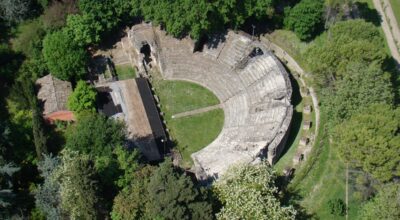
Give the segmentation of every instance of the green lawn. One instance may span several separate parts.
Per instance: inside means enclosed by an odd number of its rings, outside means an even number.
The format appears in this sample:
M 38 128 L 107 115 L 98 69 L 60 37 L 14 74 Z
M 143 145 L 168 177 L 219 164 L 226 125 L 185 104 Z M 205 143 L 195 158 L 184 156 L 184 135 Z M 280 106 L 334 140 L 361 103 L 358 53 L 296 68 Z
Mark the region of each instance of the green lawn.
M 174 114 L 197 109 L 218 104 L 219 104 L 219 100 L 213 93 L 201 86 L 197 84 L 192 83 L 183 81 L 175 81 L 157 80 L 153 84 L 157 91 L 158 96 L 161 101 L 162 107 L 168 117 L 172 116 Z
M 164 118 L 167 123 L 167 127 L 170 131 L 172 137 L 176 143 L 176 149 L 178 149 L 182 156 L 183 160 L 181 166 L 185 168 L 190 168 L 193 162 L 192 161 L 190 155 L 206 146 L 216 138 L 222 129 L 224 118 L 224 114 L 222 109 L 218 109 L 196 115 L 172 119 L 172 115 L 183 112 L 197 109 L 218 104 L 220 103 L 217 97 L 212 92 L 201 86 L 190 82 L 182 81 L 175 81 L 163 80 L 158 74 L 154 73 L 152 83 L 160 100 L 161 106 L 161 110 L 165 113 Z
M 391 5 L 395 16 L 396 18 L 397 24 L 400 25 L 400 0 L 390 0 Z
M 131 79 L 136 77 L 136 72 L 134 68 L 130 65 L 116 65 L 115 67 L 116 73 L 118 77 L 119 80 Z
M 190 168 L 192 164 L 192 161 L 190 156 L 191 154 L 200 150 L 212 142 L 218 135 L 222 129 L 223 124 L 224 120 L 224 114 L 222 109 L 218 109 L 188 117 L 167 120 L 167 124 L 171 131 L 171 134 L 174 138 L 176 140 L 177 146 L 182 156 L 183 160 L 182 166 L 186 168 Z

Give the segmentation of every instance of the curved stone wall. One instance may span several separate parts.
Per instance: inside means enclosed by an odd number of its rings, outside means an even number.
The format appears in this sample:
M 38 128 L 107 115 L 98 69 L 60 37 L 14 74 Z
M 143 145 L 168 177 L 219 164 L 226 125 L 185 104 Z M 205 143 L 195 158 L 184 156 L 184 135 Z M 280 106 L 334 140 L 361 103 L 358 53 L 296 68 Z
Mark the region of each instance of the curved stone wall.
M 194 169 L 198 178 L 203 179 L 218 178 L 230 165 L 241 162 L 252 163 L 264 157 L 272 164 L 280 154 L 287 136 L 293 112 L 293 108 L 290 102 L 292 91 L 287 72 L 277 58 L 261 43 L 243 35 L 237 34 L 231 31 L 223 36 L 216 36 L 215 39 L 219 39 L 218 44 L 205 44 L 202 52 L 193 52 L 193 42 L 189 39 L 183 39 L 179 40 L 166 35 L 163 31 L 153 28 L 148 28 L 156 38 L 147 40 L 156 46 L 158 64 L 162 66 L 161 71 L 164 79 L 185 80 L 198 83 L 209 89 L 220 99 L 225 115 L 224 127 L 218 137 L 209 145 L 192 155 L 194 163 Z M 146 36 L 143 34 L 131 34 L 131 36 L 139 35 Z

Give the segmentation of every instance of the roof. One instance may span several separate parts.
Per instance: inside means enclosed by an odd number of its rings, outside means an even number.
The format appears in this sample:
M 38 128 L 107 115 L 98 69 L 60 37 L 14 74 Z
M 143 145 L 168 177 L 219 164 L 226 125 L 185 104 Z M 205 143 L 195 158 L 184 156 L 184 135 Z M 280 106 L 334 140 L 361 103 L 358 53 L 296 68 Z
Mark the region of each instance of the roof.
M 39 88 L 37 96 L 39 100 L 43 102 L 43 114 L 46 115 L 59 111 L 63 111 L 67 110 L 67 101 L 69 96 L 72 92 L 72 87 L 70 82 L 60 80 L 50 74 L 38 79 L 36 82 L 36 84 Z
M 159 113 L 154 100 L 153 95 L 149 86 L 147 79 L 143 78 L 136 78 L 136 84 L 143 102 L 144 107 L 150 124 L 151 128 L 156 139 L 160 139 L 158 138 L 164 139 L 166 136 L 163 125 L 161 121 Z

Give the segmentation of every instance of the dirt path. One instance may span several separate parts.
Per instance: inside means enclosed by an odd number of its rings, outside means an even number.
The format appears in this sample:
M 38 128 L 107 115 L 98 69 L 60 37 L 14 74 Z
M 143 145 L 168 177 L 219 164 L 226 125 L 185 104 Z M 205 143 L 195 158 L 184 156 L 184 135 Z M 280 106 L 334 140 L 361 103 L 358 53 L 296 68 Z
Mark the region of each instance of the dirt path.
M 180 113 L 176 114 L 172 116 L 173 119 L 178 118 L 189 116 L 190 116 L 206 112 L 216 109 L 223 107 L 220 105 L 222 104 L 218 104 L 216 105 L 210 106 L 194 110 Z
M 373 0 L 374 6 L 378 12 L 381 16 L 382 20 L 381 22 L 381 26 L 385 34 L 388 45 L 390 50 L 393 57 L 397 62 L 397 66 L 399 70 L 400 68 L 400 54 L 398 46 L 399 43 L 400 45 L 400 31 L 390 3 L 388 0 L 382 0 L 383 5 L 381 4 L 380 0 Z M 397 41 L 397 46 L 396 44 Z

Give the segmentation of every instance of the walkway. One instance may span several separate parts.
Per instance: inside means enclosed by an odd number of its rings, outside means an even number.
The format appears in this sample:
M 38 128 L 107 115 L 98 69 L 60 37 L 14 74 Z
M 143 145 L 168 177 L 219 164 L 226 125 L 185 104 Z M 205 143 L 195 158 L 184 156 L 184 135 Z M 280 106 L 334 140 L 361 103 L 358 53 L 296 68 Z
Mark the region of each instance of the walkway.
M 221 104 L 217 104 L 217 105 L 210 106 L 194 110 L 190 111 L 188 111 L 176 114 L 171 117 L 172 118 L 174 119 L 184 117 L 190 116 L 198 114 L 207 112 L 213 110 L 218 109 L 222 107 Z
M 399 25 L 398 25 L 389 1 L 387 0 L 373 0 L 374 6 L 378 12 L 381 16 L 382 20 L 381 22 L 381 26 L 385 34 L 388 44 L 390 50 L 393 57 L 397 62 L 397 66 L 399 70 L 400 68 L 400 54 L 399 50 L 400 46 L 400 34 Z

